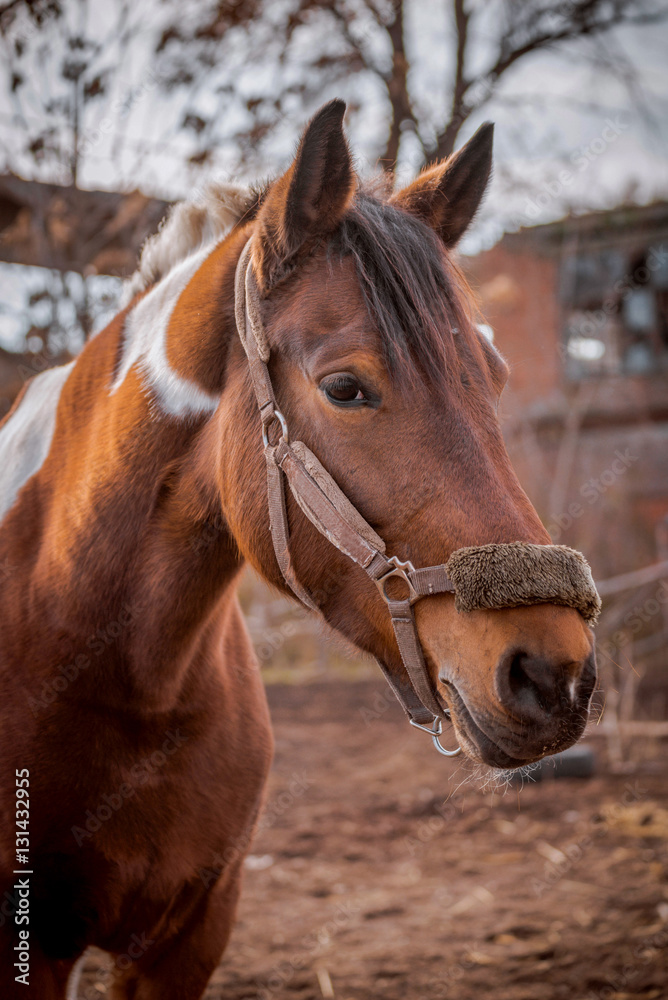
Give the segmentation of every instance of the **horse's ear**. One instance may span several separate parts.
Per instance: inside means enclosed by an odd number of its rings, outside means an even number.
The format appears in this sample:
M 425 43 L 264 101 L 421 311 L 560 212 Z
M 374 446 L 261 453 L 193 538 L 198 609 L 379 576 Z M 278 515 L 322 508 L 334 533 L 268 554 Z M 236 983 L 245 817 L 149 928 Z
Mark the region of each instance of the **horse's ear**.
M 484 195 L 491 173 L 494 124 L 487 122 L 480 127 L 469 141 L 458 151 L 440 163 L 429 168 L 419 175 L 413 183 L 396 193 L 391 199 L 392 203 L 421 218 L 437 232 L 448 248 L 454 247 L 471 223 Z
M 355 176 L 351 156 L 343 130 L 343 118 L 347 106 L 342 100 L 333 100 L 320 109 L 305 128 L 292 166 L 270 187 L 258 217 L 258 240 L 256 244 L 255 259 L 261 284 L 266 291 L 287 272 L 297 251 L 309 240 L 332 231 L 340 221 L 354 194 Z

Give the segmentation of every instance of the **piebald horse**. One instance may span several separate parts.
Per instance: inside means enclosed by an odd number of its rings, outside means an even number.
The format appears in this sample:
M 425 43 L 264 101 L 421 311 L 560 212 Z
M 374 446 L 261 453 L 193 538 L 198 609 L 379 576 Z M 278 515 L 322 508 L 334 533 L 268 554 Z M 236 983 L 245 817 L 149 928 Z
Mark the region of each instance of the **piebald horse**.
M 273 391 L 292 434 L 306 443 L 393 556 L 422 568 L 443 561 L 461 547 L 523 542 L 549 546 L 549 537 L 512 471 L 502 440 L 495 408 L 507 377 L 506 363 L 475 326 L 468 292 L 451 255 L 483 197 L 491 169 L 492 128 L 486 125 L 460 151 L 394 194 L 358 183 L 343 130 L 344 103 L 334 100 L 308 124 L 289 170 L 260 191 L 215 187 L 204 207 L 180 206 L 144 250 L 126 308 L 68 364 L 30 381 L 0 429 L 0 567 L 2 571 L 0 682 L 2 786 L 0 996 L 63 999 L 72 969 L 89 944 L 106 950 L 114 961 L 114 1000 L 197 1000 L 220 959 L 232 928 L 241 875 L 272 757 L 272 732 L 262 682 L 235 592 L 241 568 L 248 562 L 271 584 L 288 594 L 269 533 L 266 466 L 251 372 L 235 319 L 235 270 L 249 239 Z M 416 603 L 415 622 L 431 684 L 451 710 L 456 737 L 470 758 L 503 768 L 519 766 L 573 743 L 583 732 L 595 672 L 591 631 L 577 609 L 554 603 L 461 613 L 449 592 Z M 404 669 L 386 605 L 370 577 L 319 531 L 287 492 L 292 569 L 327 623 L 399 679 Z

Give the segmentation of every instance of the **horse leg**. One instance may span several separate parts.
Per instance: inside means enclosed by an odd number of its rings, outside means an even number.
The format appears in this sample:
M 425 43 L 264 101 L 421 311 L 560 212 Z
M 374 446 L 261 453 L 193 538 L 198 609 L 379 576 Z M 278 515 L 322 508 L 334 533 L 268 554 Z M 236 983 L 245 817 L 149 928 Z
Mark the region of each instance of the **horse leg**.
M 109 1000 L 200 1000 L 211 975 L 219 963 L 232 929 L 240 888 L 240 865 L 236 871 L 224 878 L 205 895 L 178 936 L 164 943 L 148 944 L 145 953 L 126 969 L 119 969 L 116 960 Z M 155 946 L 157 957 L 151 952 Z
M 66 1000 L 79 1000 L 79 988 L 84 965 L 86 958 L 85 952 L 75 963 L 69 976 L 67 983 Z

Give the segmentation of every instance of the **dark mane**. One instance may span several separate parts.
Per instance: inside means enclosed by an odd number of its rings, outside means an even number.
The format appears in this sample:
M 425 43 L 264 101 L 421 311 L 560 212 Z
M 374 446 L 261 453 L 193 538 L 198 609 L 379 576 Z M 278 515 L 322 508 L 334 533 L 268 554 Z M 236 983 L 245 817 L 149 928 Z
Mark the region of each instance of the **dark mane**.
M 368 310 L 379 332 L 388 369 L 404 378 L 414 376 L 418 371 L 432 383 L 441 384 L 461 366 L 452 332 L 457 331 L 469 342 L 465 334 L 471 324 L 465 301 L 464 282 L 458 271 L 446 258 L 437 236 L 426 224 L 402 210 L 367 193 L 359 193 L 342 222 L 332 245 L 334 251 L 353 258 Z

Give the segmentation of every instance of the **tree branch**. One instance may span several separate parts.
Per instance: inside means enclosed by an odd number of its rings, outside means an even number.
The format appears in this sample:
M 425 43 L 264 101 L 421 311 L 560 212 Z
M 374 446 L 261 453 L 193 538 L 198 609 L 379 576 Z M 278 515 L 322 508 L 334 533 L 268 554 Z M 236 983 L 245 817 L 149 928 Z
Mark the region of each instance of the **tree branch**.
M 521 44 L 515 41 L 536 16 L 535 8 L 524 24 L 516 25 L 501 37 L 496 61 L 474 80 L 466 80 L 463 62 L 459 66 L 466 40 L 467 16 L 463 10 L 463 0 L 454 0 L 455 16 L 457 31 L 457 63 L 450 119 L 438 135 L 436 145 L 429 157 L 429 163 L 451 154 L 459 131 L 471 114 L 485 104 L 502 75 L 516 63 L 529 54 L 556 44 L 603 33 L 621 24 L 646 24 L 662 20 L 668 12 L 667 8 L 644 14 L 632 14 L 627 3 L 618 2 L 609 14 L 609 5 L 598 0 L 586 0 L 573 8 L 569 20 L 558 30 L 535 30 Z M 465 99 L 474 85 L 483 87 L 483 95 L 473 100 Z
M 450 118 L 444 129 L 438 134 L 434 159 L 442 159 L 452 153 L 457 135 L 462 126 L 474 109 L 466 105 L 465 96 L 470 86 L 470 82 L 466 80 L 465 67 L 466 48 L 470 14 L 464 10 L 464 0 L 454 0 L 455 25 L 457 38 L 455 76 L 451 106 Z
M 338 22 L 340 26 L 345 40 L 348 44 L 353 52 L 364 66 L 378 76 L 385 78 L 382 69 L 373 63 L 367 53 L 365 53 L 359 41 L 355 38 L 350 29 L 350 20 L 338 7 L 335 2 L 329 9 L 332 14 Z
M 385 149 L 378 162 L 386 172 L 394 172 L 398 156 L 402 129 L 406 122 L 411 122 L 424 151 L 424 146 L 420 137 L 418 122 L 411 103 L 407 80 L 409 66 L 405 51 L 404 28 L 404 9 L 403 0 L 397 0 L 394 19 L 385 26 L 392 46 L 392 70 L 383 76 L 391 106 L 391 117 L 389 131 Z

